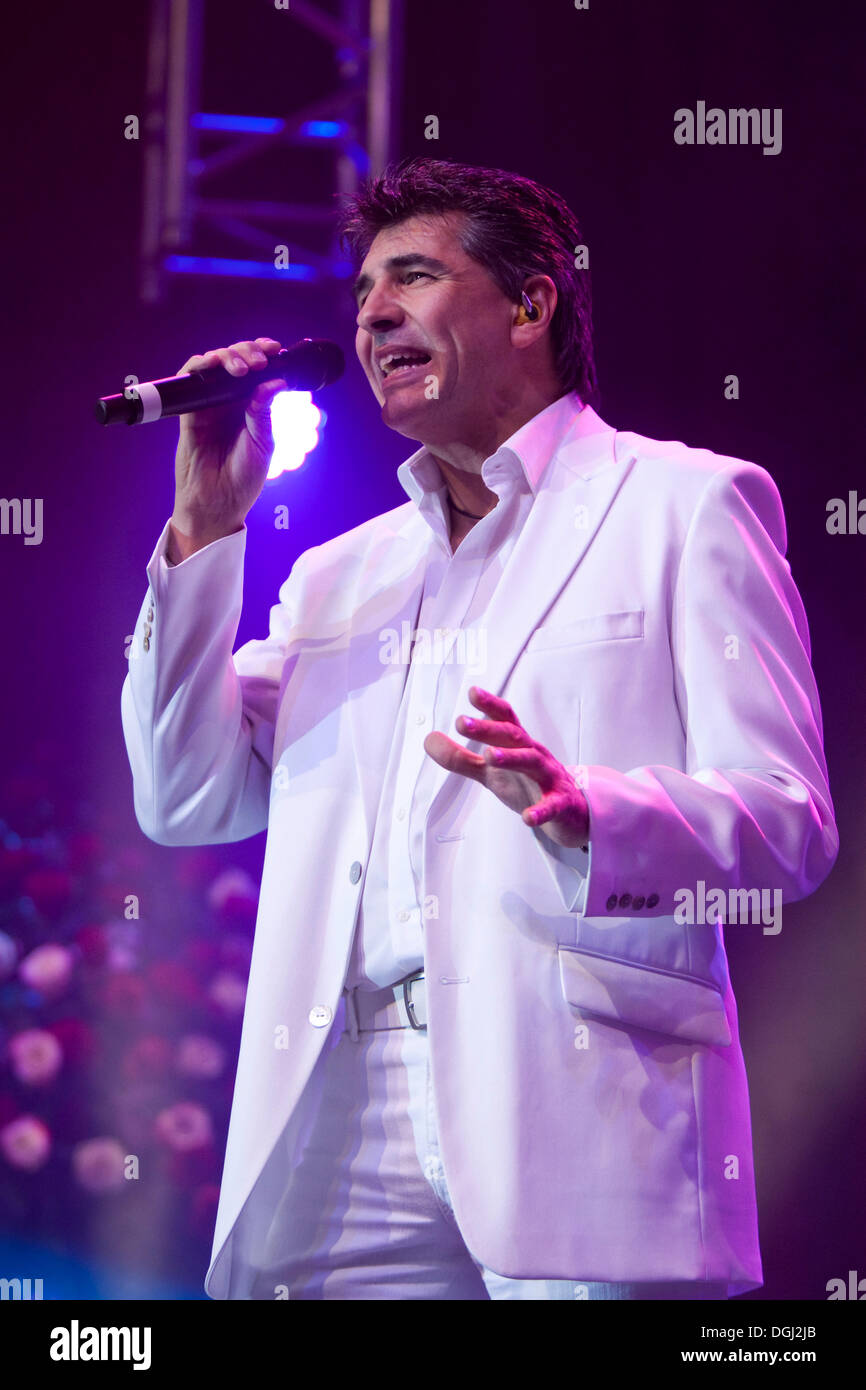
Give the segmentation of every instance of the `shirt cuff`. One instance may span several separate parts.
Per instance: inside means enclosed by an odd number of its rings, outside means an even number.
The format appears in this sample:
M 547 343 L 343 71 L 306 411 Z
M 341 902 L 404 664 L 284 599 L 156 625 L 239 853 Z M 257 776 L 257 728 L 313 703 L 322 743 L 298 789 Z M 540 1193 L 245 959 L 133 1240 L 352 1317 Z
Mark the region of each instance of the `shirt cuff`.
M 207 556 L 212 557 L 221 548 L 225 550 L 227 541 L 233 545 L 242 556 L 245 552 L 247 529 L 245 524 L 241 530 L 218 538 L 204 546 L 185 559 L 173 564 L 168 560 L 166 552 L 169 543 L 171 522 L 169 518 L 165 525 L 146 568 L 148 578 L 153 586 L 159 585 L 170 574 L 184 567 L 194 566 L 199 569 L 204 562 L 198 557 Z
M 586 850 L 580 847 L 566 848 L 557 844 L 538 827 L 533 831 L 542 850 L 567 911 L 579 913 L 583 911 L 586 895 L 587 882 L 590 870 L 592 847 L 591 840 Z

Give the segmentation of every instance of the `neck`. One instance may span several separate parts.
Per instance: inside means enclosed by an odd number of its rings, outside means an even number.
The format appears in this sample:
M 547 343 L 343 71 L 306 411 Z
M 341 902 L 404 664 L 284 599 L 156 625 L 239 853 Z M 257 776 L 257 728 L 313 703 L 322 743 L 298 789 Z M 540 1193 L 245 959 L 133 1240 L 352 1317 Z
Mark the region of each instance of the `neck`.
M 564 392 L 558 384 L 530 382 L 524 379 L 519 384 L 511 382 L 498 388 L 490 399 L 477 405 L 463 418 L 453 419 L 448 425 L 440 424 L 439 429 L 421 440 L 438 463 L 446 480 L 450 482 L 449 471 L 480 474 L 483 464 L 514 433 L 562 396 Z
M 460 430 L 460 439 L 423 441 L 438 465 L 448 490 L 449 501 L 476 519 L 482 518 L 497 504 L 497 496 L 485 484 L 481 475 L 483 464 L 520 428 L 564 394 L 559 386 L 542 389 L 524 381 L 524 390 L 519 395 L 504 393 L 503 399 L 495 399 L 483 419 L 474 418 L 469 426 Z M 460 521 L 470 522 L 470 517 L 457 516 Z

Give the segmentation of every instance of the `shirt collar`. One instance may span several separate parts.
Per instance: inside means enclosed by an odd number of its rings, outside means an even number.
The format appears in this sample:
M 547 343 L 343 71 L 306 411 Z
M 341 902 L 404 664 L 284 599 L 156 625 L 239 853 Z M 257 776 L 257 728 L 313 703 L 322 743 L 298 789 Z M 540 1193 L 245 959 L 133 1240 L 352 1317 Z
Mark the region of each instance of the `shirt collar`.
M 568 435 L 572 438 L 595 432 L 601 425 L 596 413 L 582 403 L 576 392 L 569 392 L 558 398 L 517 429 L 482 465 L 482 478 L 494 492 L 498 490 L 494 482 L 503 476 L 521 474 L 533 495 L 537 492 L 546 467 Z M 408 497 L 419 506 L 426 494 L 440 492 L 445 486 L 440 467 L 427 447 L 423 446 L 398 466 L 397 477 Z

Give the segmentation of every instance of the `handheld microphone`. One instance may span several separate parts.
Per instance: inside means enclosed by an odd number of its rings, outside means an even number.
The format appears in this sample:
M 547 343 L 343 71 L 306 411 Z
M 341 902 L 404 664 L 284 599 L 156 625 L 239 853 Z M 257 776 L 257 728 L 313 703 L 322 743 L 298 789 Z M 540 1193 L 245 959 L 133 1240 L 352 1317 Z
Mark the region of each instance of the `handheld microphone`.
M 129 385 L 123 393 L 99 398 L 95 408 L 96 419 L 103 425 L 115 423 L 138 424 L 244 400 L 263 382 L 281 378 L 290 390 L 315 391 L 336 381 L 343 373 L 345 366 L 344 353 L 337 344 L 329 340 L 305 338 L 274 355 L 264 367 L 250 370 L 241 377 L 235 377 L 220 365 L 150 382 Z

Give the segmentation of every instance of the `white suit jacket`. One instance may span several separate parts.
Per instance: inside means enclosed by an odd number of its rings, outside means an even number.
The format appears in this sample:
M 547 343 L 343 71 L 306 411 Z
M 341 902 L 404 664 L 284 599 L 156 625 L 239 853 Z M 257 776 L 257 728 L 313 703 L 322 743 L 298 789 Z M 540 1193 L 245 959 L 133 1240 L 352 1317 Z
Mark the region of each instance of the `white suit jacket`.
M 732 1295 L 762 1284 L 747 1082 L 720 924 L 675 920 L 682 889 L 780 889 L 786 903 L 809 895 L 828 875 L 838 851 L 806 617 L 787 562 L 783 508 L 773 479 L 756 464 L 612 429 L 595 415 L 591 435 L 570 431 L 556 452 L 487 610 L 487 672 L 464 677 L 508 699 L 526 729 L 574 773 L 590 805 L 591 847 L 586 875 L 556 860 L 548 839 L 476 782 L 438 769 L 427 820 L 424 893 L 438 898 L 438 916 L 425 921 L 428 1035 L 443 1166 L 462 1235 L 477 1259 L 505 1277 L 604 1281 L 727 1280 Z M 268 830 L 253 956 L 207 1293 L 216 1299 L 248 1297 L 268 1228 L 299 1146 L 299 1107 L 341 996 L 386 758 L 405 671 L 380 660 L 380 634 L 415 616 L 430 528 L 410 501 L 298 556 L 271 612 L 269 636 L 233 651 L 241 607 L 246 530 L 217 541 L 172 570 L 161 557 L 167 526 L 153 555 L 121 700 L 137 818 L 145 835 L 166 846 L 229 842 Z

